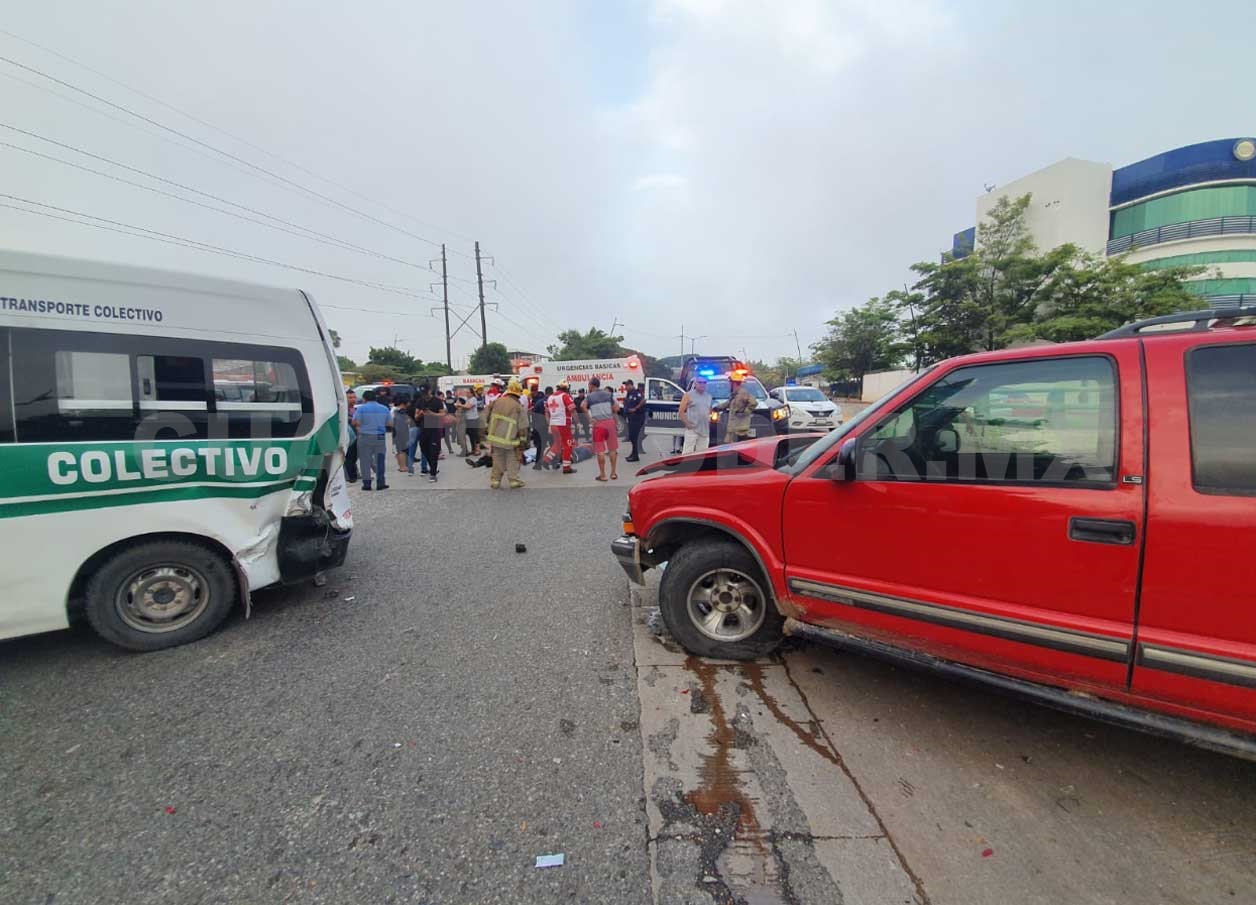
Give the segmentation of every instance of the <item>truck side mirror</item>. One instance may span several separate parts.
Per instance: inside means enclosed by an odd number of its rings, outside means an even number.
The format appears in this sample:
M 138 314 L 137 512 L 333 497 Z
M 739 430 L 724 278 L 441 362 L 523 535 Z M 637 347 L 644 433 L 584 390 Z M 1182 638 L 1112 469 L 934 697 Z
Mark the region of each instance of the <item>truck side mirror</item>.
M 837 456 L 828 467 L 827 472 L 830 479 L 836 481 L 854 481 L 856 476 L 856 455 L 858 444 L 858 438 L 849 438 L 841 443 Z

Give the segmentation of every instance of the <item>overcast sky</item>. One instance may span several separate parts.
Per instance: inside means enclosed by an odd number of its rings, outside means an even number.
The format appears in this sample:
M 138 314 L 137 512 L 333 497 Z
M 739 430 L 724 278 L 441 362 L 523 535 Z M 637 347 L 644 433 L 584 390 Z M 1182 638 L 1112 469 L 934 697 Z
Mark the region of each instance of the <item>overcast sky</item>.
M 305 288 L 316 296 L 352 358 L 394 341 L 425 360 L 444 359 L 443 320 L 430 318 L 427 263 L 446 241 L 459 320 L 474 300 L 473 239 L 492 257 L 488 339 L 539 352 L 561 328 L 619 325 L 627 343 L 657 356 L 679 352 L 681 329 L 704 351 L 771 359 L 817 340 L 833 313 L 902 284 L 913 261 L 936 258 L 954 232 L 973 224 L 976 194 L 1070 155 L 1122 165 L 1186 143 L 1256 133 L 1250 63 L 1256 8 L 1249 2 L 1033 4 L 931 0 L 537 0 L 527 3 L 227 0 L 210 3 L 48 1 L 8 6 L 1 28 L 99 71 L 96 73 L 0 32 L 0 55 L 126 107 L 369 216 L 338 207 L 7 62 L 0 62 L 0 121 L 348 242 L 396 261 L 328 246 L 158 195 L 0 145 L 0 193 L 331 274 L 420 292 L 421 299 L 0 208 L 0 242 L 9 247 L 161 266 Z M 218 206 L 223 205 L 2 127 L 0 140 Z M 250 142 L 244 144 L 109 81 L 118 80 Z M 466 327 L 453 341 L 456 366 L 479 344 Z

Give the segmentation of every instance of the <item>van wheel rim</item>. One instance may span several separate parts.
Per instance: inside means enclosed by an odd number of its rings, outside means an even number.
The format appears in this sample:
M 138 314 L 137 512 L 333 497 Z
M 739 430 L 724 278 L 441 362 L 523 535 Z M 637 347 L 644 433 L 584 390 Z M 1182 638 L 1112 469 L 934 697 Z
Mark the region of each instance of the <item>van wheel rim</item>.
M 704 573 L 691 585 L 687 600 L 688 615 L 695 628 L 706 637 L 716 641 L 728 643 L 740 641 L 752 636 L 762 625 L 766 615 L 766 599 L 757 581 L 748 575 L 735 569 L 721 568 Z
M 120 586 L 115 599 L 115 608 L 120 618 L 131 628 L 144 633 L 163 633 L 177 630 L 196 620 L 208 607 L 210 600 L 209 583 L 200 572 L 186 565 L 173 563 L 146 567 L 137 571 Z

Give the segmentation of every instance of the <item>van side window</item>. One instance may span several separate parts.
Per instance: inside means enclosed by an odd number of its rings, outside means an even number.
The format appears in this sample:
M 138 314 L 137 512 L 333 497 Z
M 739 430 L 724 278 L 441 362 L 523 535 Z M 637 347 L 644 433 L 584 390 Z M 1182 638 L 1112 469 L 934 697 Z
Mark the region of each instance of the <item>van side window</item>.
M 313 402 L 302 358 L 296 350 L 146 335 L 12 328 L 0 331 L 9 360 L 2 380 L 11 380 L 12 416 L 0 405 L 0 443 L 5 441 L 5 422 L 12 424 L 10 442 L 71 442 L 294 437 L 313 430 Z
M 1238 495 L 1256 495 L 1256 410 L 1256 344 L 1236 344 L 1192 349 L 1187 357 L 1187 386 L 1194 487 L 1202 493 Z
M 302 432 L 302 416 L 313 412 L 307 393 L 303 393 L 296 369 L 291 362 L 214 357 L 211 362 L 217 426 L 225 425 L 229 437 L 290 437 Z
M 0 328 L 0 443 L 12 443 L 15 439 L 15 431 L 12 404 L 10 344 L 11 344 L 11 331 L 6 328 Z
M 1113 362 L 1104 356 L 1075 357 L 990 364 L 959 368 L 929 386 L 904 407 L 886 417 L 859 446 L 861 479 L 951 481 L 989 483 L 1018 482 L 1111 486 L 1115 478 L 1117 440 L 1116 379 Z
M 11 361 L 13 401 L 16 439 L 21 442 L 132 440 L 135 430 L 135 411 L 131 388 L 130 358 L 126 353 L 109 350 L 106 337 L 99 334 L 33 330 L 22 330 L 12 337 Z
M 139 439 L 205 438 L 208 434 L 208 408 L 205 378 L 205 363 L 203 358 L 185 355 L 159 355 L 141 354 L 136 356 L 137 394 L 140 412 L 140 428 L 135 436 Z

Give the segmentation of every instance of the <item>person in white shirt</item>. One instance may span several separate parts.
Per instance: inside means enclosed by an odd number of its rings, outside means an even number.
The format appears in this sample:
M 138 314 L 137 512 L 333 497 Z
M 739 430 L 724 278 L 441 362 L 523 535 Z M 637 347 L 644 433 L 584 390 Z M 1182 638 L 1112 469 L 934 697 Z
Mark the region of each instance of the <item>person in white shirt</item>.
M 685 427 L 683 453 L 706 450 L 709 446 L 710 416 L 714 399 L 707 391 L 707 378 L 698 375 L 694 380 L 688 392 L 683 396 L 679 409 L 679 416 Z

